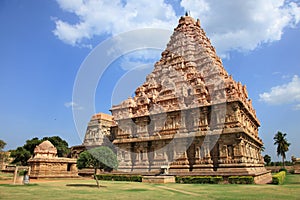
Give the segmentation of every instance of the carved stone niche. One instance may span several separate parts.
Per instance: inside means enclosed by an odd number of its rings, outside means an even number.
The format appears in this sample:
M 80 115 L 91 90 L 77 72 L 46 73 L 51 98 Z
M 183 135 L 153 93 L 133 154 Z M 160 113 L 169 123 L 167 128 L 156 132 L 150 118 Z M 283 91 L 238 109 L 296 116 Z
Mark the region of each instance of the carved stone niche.
M 149 129 L 148 130 L 149 126 L 148 128 L 150 122 L 149 121 L 148 117 L 138 117 L 140 118 L 136 118 L 134 121 L 136 129 L 136 134 L 139 135 L 144 135 L 148 133 Z
M 219 157 L 222 159 L 227 159 L 228 157 L 228 150 L 227 145 L 223 144 L 219 144 Z

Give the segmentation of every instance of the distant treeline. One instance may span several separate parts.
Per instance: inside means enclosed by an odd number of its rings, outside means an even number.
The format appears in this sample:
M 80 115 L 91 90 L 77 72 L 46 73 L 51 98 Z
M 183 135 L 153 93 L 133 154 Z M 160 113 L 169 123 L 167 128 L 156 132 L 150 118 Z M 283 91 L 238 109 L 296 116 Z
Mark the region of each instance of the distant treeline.
M 283 166 L 282 162 L 278 161 L 276 162 L 271 162 L 268 164 L 265 165 L 267 166 Z M 284 164 L 285 162 L 285 166 L 291 166 L 294 164 L 290 161 L 285 161 Z

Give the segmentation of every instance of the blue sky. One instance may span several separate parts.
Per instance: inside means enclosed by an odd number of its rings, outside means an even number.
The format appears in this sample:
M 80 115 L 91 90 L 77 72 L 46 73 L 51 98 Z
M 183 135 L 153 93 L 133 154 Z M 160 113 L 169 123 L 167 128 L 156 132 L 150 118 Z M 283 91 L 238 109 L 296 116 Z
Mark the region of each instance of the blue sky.
M 300 105 L 300 36 L 300 2 L 296 0 L 268 0 L 262 1 L 258 0 L 243 2 L 236 0 L 231 0 L 220 2 L 216 0 L 148 1 L 144 0 L 136 1 L 129 0 L 91 1 L 49 0 L 45 1 L 31 0 L 24 1 L 10 0 L 1 0 L 0 5 L 0 22 L 1 26 L 0 45 L 0 90 L 1 94 L 0 115 L 0 138 L 8 143 L 6 149 L 13 149 L 24 144 L 26 140 L 31 138 L 58 135 L 73 145 L 81 144 L 83 133 L 78 133 L 74 123 L 72 110 L 86 110 L 85 105 L 81 105 L 73 99 L 73 90 L 76 77 L 85 60 L 96 46 L 112 36 L 140 28 L 159 28 L 171 31 L 177 24 L 179 18 L 187 9 L 194 18 L 200 18 L 201 24 L 222 58 L 224 66 L 234 79 L 246 85 L 261 124 L 259 135 L 265 144 L 265 153 L 270 155 L 277 161 L 273 139 L 274 134 L 279 130 L 288 134 L 287 138 L 292 144 L 287 155 L 288 160 L 292 154 L 300 158 L 300 137 L 299 133 Z M 153 62 L 159 59 L 160 50 L 146 49 L 121 56 L 110 64 L 95 89 L 95 112 L 109 113 L 111 102 L 116 103 L 131 95 L 135 88 L 143 82 L 147 73 L 151 71 Z

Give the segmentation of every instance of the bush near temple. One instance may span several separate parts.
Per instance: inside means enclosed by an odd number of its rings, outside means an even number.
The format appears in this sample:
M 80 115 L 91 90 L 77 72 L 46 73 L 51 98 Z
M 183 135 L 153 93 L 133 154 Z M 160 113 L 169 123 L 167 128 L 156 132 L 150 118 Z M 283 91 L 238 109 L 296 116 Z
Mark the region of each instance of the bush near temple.
M 254 182 L 254 178 L 251 176 L 231 176 L 228 178 L 228 182 L 232 184 L 253 184 Z
M 122 175 L 106 174 L 99 174 L 101 175 L 97 175 L 98 180 L 116 181 L 120 181 L 137 182 L 142 182 L 142 176 L 138 175 Z
M 175 179 L 176 183 L 191 184 L 217 184 L 224 180 L 223 179 L 221 176 L 214 176 L 216 177 L 210 176 L 188 176 L 182 177 L 176 176 Z
M 280 171 L 278 172 L 285 171 L 287 173 L 288 172 L 286 168 L 282 168 L 278 170 Z
M 286 178 L 286 172 L 284 171 L 282 171 L 272 176 L 272 184 L 277 184 L 275 185 L 283 184 L 284 182 L 285 176 Z

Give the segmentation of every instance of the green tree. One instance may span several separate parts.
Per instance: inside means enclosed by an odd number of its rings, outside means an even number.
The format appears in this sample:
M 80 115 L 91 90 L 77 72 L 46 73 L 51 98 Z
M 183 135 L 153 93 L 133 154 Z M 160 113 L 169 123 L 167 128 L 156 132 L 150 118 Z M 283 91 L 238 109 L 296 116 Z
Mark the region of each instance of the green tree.
M 46 140 L 48 140 L 57 148 L 58 156 L 60 157 L 68 155 L 69 151 L 68 147 L 68 143 L 64 140 L 62 139 L 58 136 L 54 136 L 50 137 L 45 137 L 42 139 L 35 137 L 29 140 L 26 140 L 26 142 L 22 147 L 18 147 L 16 150 L 12 150 L 11 153 L 11 157 L 15 158 L 14 159 L 12 163 L 17 164 L 23 165 L 27 165 L 27 162 L 29 158 L 33 155 L 35 147 L 41 143 Z
M 26 140 L 26 142 L 23 146 L 24 149 L 30 152 L 31 155 L 33 155 L 35 147 L 41 143 L 43 141 L 36 137 L 33 138 L 29 140 Z
M 264 157 L 264 162 L 265 162 L 267 166 L 271 163 L 271 157 L 270 156 L 266 154 Z
M 283 133 L 279 131 L 278 131 L 275 135 L 273 139 L 275 140 L 274 145 L 277 145 L 277 156 L 282 156 L 282 163 L 284 168 L 285 166 L 285 165 L 284 161 L 286 157 L 286 154 L 285 154 L 289 149 L 290 143 L 287 141 L 286 136 L 288 134 L 284 133 Z
M 70 153 L 70 149 L 68 147 L 68 143 L 64 140 L 58 136 L 53 136 L 51 137 L 45 137 L 41 140 L 43 141 L 48 140 L 57 148 L 57 153 L 58 157 L 65 157 Z
M 83 152 L 79 155 L 79 157 L 77 161 L 77 165 L 78 169 L 88 168 L 92 167 L 94 170 L 94 178 L 96 181 L 98 188 L 100 188 L 99 182 L 97 176 L 96 177 L 97 171 L 97 169 L 108 171 L 112 171 L 113 169 L 117 169 L 118 165 L 118 163 L 117 158 L 115 154 L 110 148 L 105 146 L 101 146 L 101 147 L 94 148 Z
M 30 158 L 32 154 L 28 150 L 23 147 L 19 147 L 15 150 L 12 150 L 10 156 L 14 158 L 13 162 L 12 163 L 25 166 L 26 164 L 27 166 L 27 162 L 29 158 Z
M 2 140 L 0 138 L 0 151 L 2 151 L 6 145 L 6 143 Z

